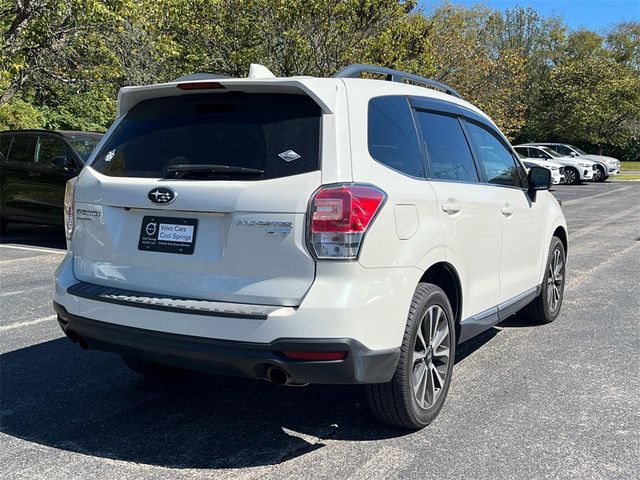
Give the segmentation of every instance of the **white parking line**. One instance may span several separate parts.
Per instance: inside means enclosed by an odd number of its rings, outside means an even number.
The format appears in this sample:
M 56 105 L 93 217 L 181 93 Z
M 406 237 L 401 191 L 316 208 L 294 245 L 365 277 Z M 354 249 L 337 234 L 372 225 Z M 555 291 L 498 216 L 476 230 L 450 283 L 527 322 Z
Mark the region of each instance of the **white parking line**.
M 567 291 L 572 290 L 579 286 L 583 281 L 603 268 L 608 266 L 620 257 L 624 256 L 628 253 L 640 246 L 640 242 L 635 242 L 626 248 L 618 251 L 607 258 L 607 260 L 594 266 L 590 269 L 583 272 L 567 281 L 565 285 L 565 290 Z
M 570 240 L 574 241 L 578 238 L 591 233 L 598 230 L 607 225 L 619 219 L 629 215 L 637 211 L 640 207 L 634 206 L 630 208 L 616 214 L 612 215 L 600 222 L 595 222 L 588 226 L 572 231 L 570 231 L 569 236 Z
M 38 255 L 36 256 L 31 256 L 15 258 L 11 258 L 6 260 L 0 260 L 0 266 L 7 267 L 12 266 L 12 264 L 26 262 L 47 262 L 52 261 L 59 262 L 59 257 L 51 255 Z
M 0 244 L 0 248 L 4 248 L 29 251 L 42 252 L 52 254 L 66 254 L 66 250 L 56 249 L 51 249 L 31 247 L 18 246 L 14 245 L 10 245 Z
M 632 186 L 627 186 L 625 187 L 620 188 L 613 190 L 611 190 L 594 195 L 586 196 L 578 199 L 565 201 L 563 202 L 563 206 L 575 204 L 579 202 L 582 202 L 586 200 L 591 199 L 602 196 L 612 194 L 610 193 L 620 192 L 634 187 Z
M 53 287 L 50 285 L 41 285 L 43 286 L 33 287 L 28 290 L 21 290 L 6 292 L 1 292 L 0 294 L 0 298 L 3 297 L 7 297 L 21 294 L 27 292 L 31 292 L 37 290 L 48 289 Z
M 57 315 L 50 315 L 45 317 L 44 317 L 33 320 L 27 321 L 6 325 L 0 326 L 0 331 L 6 331 L 24 327 L 33 325 L 41 323 L 55 319 Z

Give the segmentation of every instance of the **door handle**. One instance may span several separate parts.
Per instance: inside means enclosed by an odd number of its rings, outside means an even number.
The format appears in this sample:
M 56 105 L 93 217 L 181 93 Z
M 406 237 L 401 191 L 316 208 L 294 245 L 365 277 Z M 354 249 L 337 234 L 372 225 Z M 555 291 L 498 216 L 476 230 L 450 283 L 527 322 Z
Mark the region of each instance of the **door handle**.
M 458 200 L 453 198 L 448 199 L 442 203 L 442 210 L 448 214 L 451 215 L 458 213 L 461 209 L 461 205 L 459 201 Z
M 505 203 L 507 204 L 504 204 L 501 210 L 502 214 L 506 217 L 510 217 L 514 212 L 513 208 L 509 205 L 511 204 Z
M 41 175 L 41 173 L 37 172 L 30 171 L 29 173 L 28 171 L 28 176 L 31 177 L 40 177 Z

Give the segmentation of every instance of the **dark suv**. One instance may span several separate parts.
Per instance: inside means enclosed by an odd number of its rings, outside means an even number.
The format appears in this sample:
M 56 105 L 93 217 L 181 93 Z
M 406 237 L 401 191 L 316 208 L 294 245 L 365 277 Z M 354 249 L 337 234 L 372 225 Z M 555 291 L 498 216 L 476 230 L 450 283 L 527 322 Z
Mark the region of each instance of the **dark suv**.
M 103 134 L 87 132 L 30 130 L 0 131 L 0 216 L 3 232 L 8 221 L 15 221 L 63 226 L 63 201 L 66 182 L 77 175 L 101 138 Z

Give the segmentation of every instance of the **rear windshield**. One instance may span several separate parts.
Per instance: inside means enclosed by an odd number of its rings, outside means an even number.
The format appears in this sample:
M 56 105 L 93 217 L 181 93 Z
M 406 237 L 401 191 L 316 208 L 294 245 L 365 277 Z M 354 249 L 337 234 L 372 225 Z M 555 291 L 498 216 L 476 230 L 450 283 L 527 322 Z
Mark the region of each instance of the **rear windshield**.
M 242 178 L 251 180 L 283 177 L 317 170 L 319 165 L 320 107 L 312 100 L 304 95 L 272 94 L 218 93 L 214 94 L 195 94 L 153 99 L 142 102 L 130 110 L 96 157 L 91 166 L 100 173 L 111 176 L 161 178 L 167 176 L 167 168 L 178 166 L 218 165 L 263 170 L 263 174 Z

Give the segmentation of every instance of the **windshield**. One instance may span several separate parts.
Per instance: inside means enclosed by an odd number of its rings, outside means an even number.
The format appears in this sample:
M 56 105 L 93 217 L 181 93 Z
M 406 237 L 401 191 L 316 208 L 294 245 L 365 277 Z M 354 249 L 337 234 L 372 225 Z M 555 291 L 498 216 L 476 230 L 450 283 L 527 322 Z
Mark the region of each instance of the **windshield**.
M 570 148 L 571 148 L 581 155 L 587 155 L 587 153 L 581 149 L 577 147 L 570 145 L 569 144 Z
M 68 142 L 79 155 L 85 163 L 103 136 L 100 134 L 85 135 L 79 134 L 64 135 Z
M 96 157 L 91 167 L 105 175 L 127 177 L 164 178 L 178 167 L 183 173 L 209 171 L 205 178 L 212 178 L 211 167 L 218 172 L 228 166 L 226 178 L 254 180 L 284 177 L 313 171 L 319 169 L 320 108 L 311 98 L 302 95 L 284 94 L 207 93 L 158 98 L 141 102 L 129 111 Z M 260 170 L 259 174 L 251 176 L 242 173 L 242 169 Z M 202 175 L 180 175 L 182 179 L 203 179 Z
M 552 156 L 553 157 L 561 157 L 561 155 L 554 150 L 548 147 L 538 147 L 540 148 L 545 152 Z

